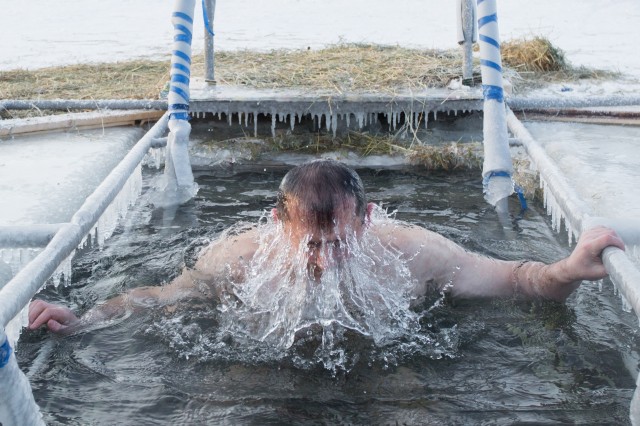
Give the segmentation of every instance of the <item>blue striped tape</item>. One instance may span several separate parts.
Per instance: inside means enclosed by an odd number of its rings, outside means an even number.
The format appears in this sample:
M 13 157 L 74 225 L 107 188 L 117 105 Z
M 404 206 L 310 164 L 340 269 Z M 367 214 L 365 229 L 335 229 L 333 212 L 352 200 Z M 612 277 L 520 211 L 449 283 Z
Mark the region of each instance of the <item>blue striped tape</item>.
M 499 102 L 504 102 L 504 92 L 502 87 L 490 85 L 482 85 L 483 92 L 483 96 L 485 100 L 495 100 Z
M 7 338 L 5 337 L 3 344 L 0 347 L 0 368 L 3 368 L 9 362 L 12 351 L 12 349 L 9 343 Z
M 188 111 L 189 109 L 189 105 L 187 104 L 179 104 L 175 103 L 177 104 L 171 104 L 168 106 L 168 110 L 171 112 L 176 111 Z
M 495 39 L 481 34 L 479 37 L 480 41 L 482 41 L 494 46 L 495 47 L 499 49 L 500 49 L 500 45 L 498 41 Z
M 170 89 L 170 91 L 175 93 L 182 97 L 184 100 L 188 102 L 190 97 L 189 98 L 189 93 L 184 90 L 180 88 L 175 86 L 171 86 Z
M 186 43 L 190 45 L 192 41 L 192 39 L 188 36 L 184 34 L 175 34 L 173 40 L 176 42 L 182 42 Z
M 189 28 L 183 25 L 179 24 L 175 25 L 174 24 L 174 28 L 182 32 L 185 37 L 186 35 L 189 39 L 189 43 L 191 43 L 192 36 L 192 32 L 189 29 Z
M 483 59 L 481 59 L 480 62 L 481 66 L 484 66 L 492 68 L 499 72 L 502 72 L 502 68 L 501 67 L 498 63 L 491 61 Z
M 170 119 L 179 120 L 183 120 L 188 121 L 190 117 L 189 118 L 189 114 L 185 112 L 181 112 L 179 113 L 171 113 L 170 115 Z
M 524 213 L 528 208 L 528 206 L 526 198 L 524 194 L 524 191 L 522 187 L 516 184 L 515 186 L 514 184 L 514 189 L 517 195 L 521 205 L 521 210 L 520 214 Z
M 175 74 L 171 76 L 171 82 L 174 83 L 181 83 L 187 85 L 189 85 L 190 80 L 189 77 L 185 76 L 181 74 Z
M 480 28 L 485 25 L 492 22 L 497 22 L 497 14 L 494 14 L 486 16 L 480 18 L 478 21 L 478 27 Z
M 172 63 L 172 68 L 178 70 L 182 72 L 188 77 L 190 77 L 190 68 L 182 64 L 178 63 L 174 63 L 173 65 Z
M 193 24 L 193 20 L 191 16 L 182 12 L 175 12 L 171 15 L 174 17 L 177 17 L 182 19 L 186 21 L 190 24 Z
M 208 32 L 211 36 L 215 35 L 208 17 L 205 0 L 202 0 L 202 4 L 204 20 L 205 27 Z
M 188 63 L 191 64 L 191 57 L 187 54 L 183 52 L 178 50 L 174 50 L 172 53 L 174 55 L 182 59 Z

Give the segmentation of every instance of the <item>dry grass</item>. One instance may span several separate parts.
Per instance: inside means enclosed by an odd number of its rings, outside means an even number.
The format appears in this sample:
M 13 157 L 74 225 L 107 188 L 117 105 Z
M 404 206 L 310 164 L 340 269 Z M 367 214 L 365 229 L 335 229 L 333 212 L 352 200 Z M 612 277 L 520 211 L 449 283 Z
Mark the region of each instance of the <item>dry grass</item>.
M 501 47 L 502 61 L 506 68 L 505 73 L 513 82 L 516 90 L 520 90 L 543 86 L 549 83 L 570 82 L 583 79 L 591 79 L 596 80 L 619 77 L 618 73 L 582 67 L 573 67 L 566 59 L 563 51 L 555 46 L 547 39 L 543 37 L 535 37 L 512 40 L 502 43 Z
M 168 79 L 169 61 L 136 60 L 133 61 L 99 64 L 86 64 L 47 68 L 32 70 L 16 70 L 0 72 L 0 92 L 5 99 L 150 99 L 157 98 L 160 91 Z
M 359 44 L 340 44 L 317 50 L 276 50 L 269 52 L 240 51 L 216 53 L 216 79 L 219 84 L 247 86 L 259 88 L 302 88 L 334 93 L 372 92 L 393 93 L 403 91 L 446 86 L 452 78 L 460 77 L 463 56 L 459 49 L 445 51 L 435 50 L 406 49 L 401 47 Z M 0 99 L 157 99 L 169 79 L 169 60 L 137 60 L 113 63 L 76 65 L 32 70 L 17 70 L 0 72 Z M 516 40 L 503 43 L 503 59 L 506 74 L 512 81 L 515 90 L 524 90 L 552 82 L 571 81 L 587 78 L 612 78 L 613 73 L 572 67 L 565 61 L 563 53 L 544 38 L 536 37 L 530 40 Z M 1 111 L 2 118 L 43 115 L 40 110 L 20 112 Z M 193 57 L 192 75 L 203 76 L 203 56 Z
M 219 84 L 240 85 L 262 88 L 302 87 L 311 89 L 335 91 L 390 91 L 447 85 L 451 78 L 458 76 L 461 65 L 461 54 L 457 51 L 421 50 L 369 45 L 342 44 L 319 50 L 276 50 L 269 52 L 240 51 L 236 52 L 217 52 L 216 57 L 216 79 Z M 106 64 L 88 64 L 30 70 L 14 70 L 0 73 L 0 93 L 3 99 L 156 99 L 169 78 L 169 61 L 136 60 Z M 203 75 L 203 56 L 195 56 L 191 75 Z
M 561 49 L 554 47 L 548 39 L 541 37 L 535 37 L 531 39 L 521 39 L 504 42 L 501 46 L 502 62 L 516 71 L 537 72 L 562 71 L 568 68 L 564 54 Z
M 276 50 L 266 53 L 258 53 L 249 51 L 233 52 L 222 52 L 217 55 L 217 73 L 216 78 L 221 84 L 244 85 L 260 88 L 300 87 L 341 92 L 352 91 L 375 92 L 402 89 L 418 89 L 437 86 L 443 87 L 453 78 L 459 76 L 462 64 L 461 52 L 457 51 L 420 50 L 386 46 L 354 44 L 341 44 L 318 50 Z
M 461 143 L 457 142 L 441 143 L 434 145 L 424 145 L 412 138 L 401 138 L 385 133 L 376 133 L 349 131 L 334 137 L 324 132 L 306 133 L 297 133 L 285 132 L 277 133 L 275 137 L 259 138 L 259 143 L 255 143 L 256 139 L 251 137 L 243 137 L 224 140 L 210 140 L 204 144 L 216 147 L 220 149 L 237 149 L 241 146 L 251 152 L 250 158 L 255 160 L 266 153 L 283 152 L 292 152 L 315 155 L 325 153 L 354 153 L 363 157 L 374 155 L 382 155 L 404 158 L 411 164 L 433 171 L 448 171 L 479 170 L 482 164 L 483 156 L 481 143 Z

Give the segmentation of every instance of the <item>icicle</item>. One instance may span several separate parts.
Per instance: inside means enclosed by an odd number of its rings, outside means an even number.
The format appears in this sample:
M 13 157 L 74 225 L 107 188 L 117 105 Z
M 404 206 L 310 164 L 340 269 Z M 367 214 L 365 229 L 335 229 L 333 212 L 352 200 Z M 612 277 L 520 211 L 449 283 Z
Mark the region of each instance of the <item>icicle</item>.
M 296 116 L 295 118 L 295 113 L 292 113 L 289 115 L 290 119 L 290 128 L 292 132 L 294 131 Z
M 364 117 L 364 113 L 360 112 L 358 112 L 357 114 L 356 112 L 356 117 L 358 125 L 358 129 L 361 130 L 363 127 Z
M 438 110 L 434 110 L 433 112 L 434 116 L 434 121 L 437 121 L 437 114 Z
M 52 276 L 54 286 L 57 288 L 62 282 L 65 286 L 71 284 L 72 260 L 75 254 L 75 250 L 73 250 L 69 256 L 60 264 Z
M 350 127 L 350 118 L 351 114 L 349 113 L 345 114 L 346 118 L 345 118 L 346 120 L 346 124 L 348 130 Z
M 229 126 L 232 126 L 232 113 L 228 111 L 227 112 L 227 121 Z
M 599 280 L 597 280 L 596 283 L 597 283 L 599 292 L 602 292 L 603 288 L 603 280 L 601 279 Z
M 568 244 L 571 246 L 573 242 L 573 238 L 574 234 L 572 226 L 568 223 L 566 219 L 565 220 L 565 225 L 567 230 Z
M 458 117 L 457 116 L 458 114 L 458 110 L 454 110 L 454 116 Z
M 19 338 L 21 330 L 28 325 L 28 318 L 29 306 L 28 304 L 10 321 L 5 328 L 5 333 L 12 347 L 15 348 Z M 12 391 L 17 391 L 13 387 Z
M 216 112 L 217 118 L 217 120 L 220 121 L 221 119 L 221 115 L 220 111 L 218 111 Z
M 12 275 L 16 274 L 43 250 L 40 248 L 23 248 L 19 249 L 15 248 L 7 248 L 3 249 L 0 249 L 0 260 L 7 264 L 11 269 Z
M 254 122 L 253 120 L 254 128 L 254 137 L 257 138 L 257 133 L 258 117 L 258 113 L 256 112 L 255 111 L 253 116 Z
M 248 127 L 249 119 L 249 112 L 247 111 L 245 111 L 244 118 L 245 118 L 245 122 L 244 126 L 245 128 Z
M 271 117 L 272 118 L 271 123 L 271 129 L 272 137 L 275 137 L 276 121 L 276 114 L 272 112 Z
M 331 123 L 332 130 L 334 139 L 336 138 L 337 130 L 338 115 L 334 113 L 332 116 Z
M 237 114 L 238 118 L 238 125 L 241 126 L 242 124 L 242 112 L 240 111 L 239 110 Z

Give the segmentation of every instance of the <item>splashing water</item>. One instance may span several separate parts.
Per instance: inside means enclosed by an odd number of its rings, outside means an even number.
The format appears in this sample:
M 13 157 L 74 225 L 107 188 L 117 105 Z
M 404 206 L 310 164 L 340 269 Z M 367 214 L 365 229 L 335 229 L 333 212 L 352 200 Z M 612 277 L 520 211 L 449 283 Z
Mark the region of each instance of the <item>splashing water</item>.
M 337 243 L 324 244 L 327 258 L 335 260 L 326 265 L 320 277 L 314 276 L 308 262 L 309 255 L 308 236 L 293 248 L 283 225 L 264 219 L 259 225 L 260 247 L 252 259 L 246 263 L 243 282 L 232 283 L 232 293 L 222 301 L 219 335 L 232 340 L 236 346 L 245 349 L 267 348 L 268 358 L 279 359 L 300 351 L 308 352 L 307 343 L 316 346 L 310 359 L 297 358 L 297 365 L 308 366 L 319 363 L 329 370 L 347 369 L 357 361 L 359 355 L 352 350 L 350 335 L 369 341 L 370 353 L 387 363 L 406 355 L 418 352 L 439 358 L 444 355 L 453 356 L 455 341 L 455 330 L 448 330 L 440 336 L 429 335 L 421 331 L 422 314 L 412 309 L 412 290 L 417 286 L 401 253 L 384 246 L 374 232 L 365 231 L 359 238 L 353 230 Z M 380 210 L 372 220 L 391 220 Z M 434 304 L 441 303 L 441 297 Z

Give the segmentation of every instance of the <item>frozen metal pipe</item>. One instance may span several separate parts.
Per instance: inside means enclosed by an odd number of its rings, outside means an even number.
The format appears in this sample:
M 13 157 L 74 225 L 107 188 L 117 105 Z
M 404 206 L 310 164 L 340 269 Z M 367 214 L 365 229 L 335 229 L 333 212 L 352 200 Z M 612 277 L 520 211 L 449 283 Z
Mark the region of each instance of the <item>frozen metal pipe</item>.
M 484 159 L 482 175 L 483 179 L 483 188 L 487 202 L 494 206 L 501 205 L 501 210 L 505 210 L 506 198 L 513 192 L 514 188 L 512 177 L 513 169 L 509 147 L 504 98 L 502 71 L 496 0 L 483 0 L 478 2 L 478 24 L 481 68 L 484 105 L 483 131 Z
M 458 43 L 463 47 L 463 84 L 472 85 L 473 81 L 473 45 L 477 40 L 477 13 L 475 0 L 458 0 L 456 5 L 457 23 L 457 29 Z
M 515 116 L 510 109 L 507 117 L 509 128 L 516 137 L 521 140 L 527 152 L 547 184 L 545 190 L 551 192 L 565 215 L 565 223 L 569 222 L 572 229 L 583 231 L 598 224 L 619 226 L 624 231 L 628 227 L 637 225 L 638 221 L 623 221 L 597 217 L 593 216 L 591 208 L 575 196 L 575 192 L 569 186 L 566 180 L 544 150 L 535 140 L 520 121 Z M 640 272 L 623 251 L 615 247 L 608 247 L 603 251 L 602 259 L 610 278 L 618 290 L 640 319 Z M 630 404 L 630 417 L 633 425 L 640 424 L 640 386 L 639 388 L 640 378 L 638 378 L 632 400 Z M 631 238 L 635 238 L 639 233 L 637 229 L 631 233 Z
M 546 182 L 546 190 L 552 194 L 563 213 L 569 226 L 578 232 L 582 232 L 597 224 L 607 225 L 607 221 L 612 224 L 625 222 L 615 220 L 606 220 L 593 215 L 591 207 L 579 199 L 558 168 L 510 109 L 508 115 L 508 121 L 509 127 L 516 137 L 521 140 L 529 156 L 535 164 L 541 176 Z M 607 271 L 621 293 L 629 303 L 638 317 L 640 318 L 640 290 L 637 285 L 640 281 L 640 273 L 622 250 L 611 247 L 606 249 L 603 258 Z M 633 226 L 638 221 L 632 221 L 625 224 L 625 226 Z M 636 230 L 632 235 L 638 235 Z
M 159 137 L 166 131 L 169 114 L 165 114 L 140 140 L 87 199 L 74 215 L 69 223 L 64 224 L 40 254 L 30 262 L 8 283 L 0 291 L 0 327 L 5 327 L 11 319 L 15 317 L 54 272 L 59 265 L 68 257 L 95 225 L 100 217 L 121 190 L 132 173 L 145 156 L 153 140 Z
M 24 225 L 0 226 L 0 247 L 39 247 L 46 246 L 57 232 L 59 231 L 64 224 L 34 224 L 32 225 Z
M 31 388 L 27 378 L 18 366 L 14 352 L 9 343 L 3 328 L 0 328 L 0 424 L 7 426 L 20 425 L 44 425 L 41 413 L 39 408 L 35 402 Z
M 41 109 L 52 110 L 72 110 L 81 109 L 85 110 L 102 109 L 121 110 L 138 109 L 167 110 L 167 102 L 163 100 L 78 100 L 58 99 L 56 100 L 6 100 L 0 101 L 0 109 L 15 110 Z
M 591 96 L 569 97 L 563 98 L 555 96 L 510 97 L 506 102 L 513 111 L 524 111 L 543 108 L 548 109 L 560 109 L 569 108 L 592 107 L 630 106 L 640 105 L 640 96 L 636 95 L 612 95 L 608 96 Z
M 205 59 L 205 81 L 211 83 L 215 83 L 215 60 L 214 37 L 213 25 L 216 5 L 216 0 L 203 0 L 205 29 L 204 33 L 205 39 L 204 55 Z

